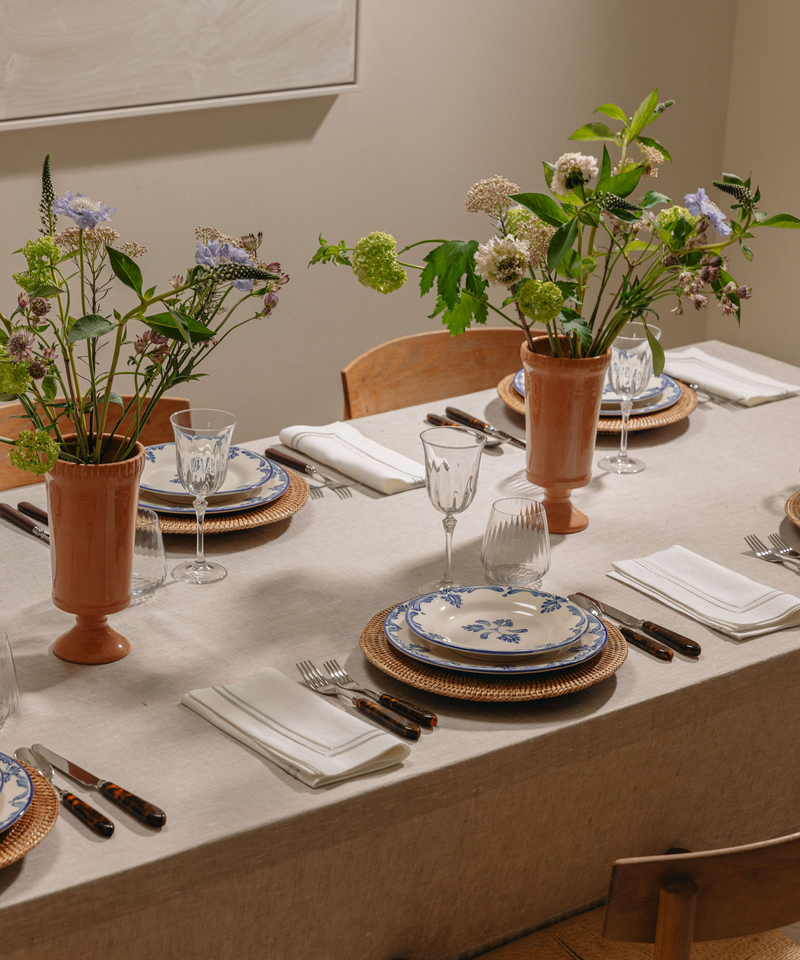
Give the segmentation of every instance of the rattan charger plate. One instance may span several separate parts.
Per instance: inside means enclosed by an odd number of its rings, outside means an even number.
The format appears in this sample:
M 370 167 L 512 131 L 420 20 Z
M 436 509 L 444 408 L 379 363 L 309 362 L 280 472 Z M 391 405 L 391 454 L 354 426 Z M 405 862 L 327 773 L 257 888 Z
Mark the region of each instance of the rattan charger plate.
M 796 491 L 785 503 L 785 512 L 793 524 L 800 528 L 800 491 Z
M 263 507 L 251 509 L 237 513 L 207 516 L 204 523 L 204 534 L 224 533 L 268 525 L 285 519 L 298 512 L 307 502 L 309 495 L 309 484 L 300 476 L 290 470 L 289 475 L 289 487 L 280 497 Z M 197 529 L 196 520 L 159 513 L 160 525 L 163 533 L 196 535 Z
M 632 415 L 629 421 L 629 432 L 653 429 L 680 421 L 689 416 L 697 408 L 698 401 L 696 393 L 684 384 L 681 384 L 681 396 L 673 406 L 649 415 L 641 416 Z M 497 386 L 498 395 L 511 409 L 523 415 L 525 414 L 524 398 L 518 394 L 513 385 L 514 373 L 503 379 Z M 605 418 L 601 416 L 598 425 L 598 434 L 616 434 L 621 432 L 621 418 Z
M 627 644 L 616 627 L 603 620 L 608 632 L 608 642 L 599 654 L 576 667 L 566 670 L 537 674 L 493 677 L 484 675 L 463 673 L 435 668 L 407 657 L 390 645 L 383 630 L 385 618 L 393 607 L 373 616 L 362 632 L 359 642 L 366 657 L 375 666 L 390 676 L 419 689 L 457 699 L 487 702 L 525 701 L 555 697 L 585 689 L 613 675 L 625 661 L 627 654 Z
M 59 798 L 50 783 L 36 771 L 22 763 L 30 776 L 33 784 L 33 797 L 27 811 L 6 831 L 0 835 L 0 868 L 9 866 L 23 857 L 35 847 L 49 834 L 56 822 L 59 810 Z

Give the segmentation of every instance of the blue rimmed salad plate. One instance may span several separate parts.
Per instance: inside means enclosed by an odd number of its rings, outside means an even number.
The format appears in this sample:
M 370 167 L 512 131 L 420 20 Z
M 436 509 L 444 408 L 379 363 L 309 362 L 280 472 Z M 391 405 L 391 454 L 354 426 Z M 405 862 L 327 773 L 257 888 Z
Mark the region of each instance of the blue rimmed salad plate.
M 276 465 L 255 452 L 234 445 L 230 449 L 227 475 L 220 489 L 207 497 L 210 504 L 236 497 L 243 498 L 252 497 L 271 480 L 275 472 Z M 190 505 L 194 498 L 182 485 L 178 476 L 174 443 L 146 446 L 145 464 L 139 488 L 146 494 L 185 506 Z
M 33 798 L 33 787 L 31 779 L 26 770 L 14 759 L 0 752 L 0 774 L 2 781 L 0 788 L 0 832 L 7 830 L 26 812 Z

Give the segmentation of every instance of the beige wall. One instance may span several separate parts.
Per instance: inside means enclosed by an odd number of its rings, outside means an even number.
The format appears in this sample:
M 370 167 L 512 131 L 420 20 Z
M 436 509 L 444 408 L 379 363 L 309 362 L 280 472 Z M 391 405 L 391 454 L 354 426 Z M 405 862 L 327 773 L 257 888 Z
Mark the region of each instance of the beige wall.
M 800 180 L 797 175 L 798 123 L 797 95 L 800 88 L 800 59 L 797 52 L 800 35 L 800 5 L 786 0 L 739 0 L 735 44 L 735 68 L 732 73 L 724 154 L 724 169 L 745 178 L 752 172 L 754 185 L 760 185 L 762 197 L 759 205 L 769 213 L 788 212 L 800 217 Z M 798 333 L 798 306 L 793 285 L 800 260 L 800 231 L 763 228 L 750 243 L 755 256 L 748 264 L 737 247 L 730 257 L 730 269 L 739 282 L 753 285 L 753 298 L 745 304 L 741 327 L 712 309 L 707 329 L 709 335 L 794 364 L 800 364 L 800 337 Z
M 676 198 L 717 176 L 723 155 L 735 20 L 732 0 L 674 0 L 669 5 L 625 0 L 362 0 L 360 93 L 255 106 L 0 133 L 0 206 L 6 250 L 16 250 L 37 229 L 38 177 L 42 155 L 51 152 L 57 191 L 80 191 L 120 209 L 113 222 L 126 238 L 146 243 L 151 251 L 142 263 L 146 281 L 161 283 L 193 262 L 195 224 L 212 224 L 231 235 L 264 228 L 266 257 L 279 259 L 292 278 L 273 318 L 244 327 L 207 365 L 212 376 L 188 390 L 195 402 L 230 409 L 240 415 L 239 439 L 267 435 L 292 422 L 325 422 L 341 415 L 340 368 L 357 354 L 384 340 L 434 327 L 431 298 L 420 301 L 415 279 L 389 298 L 361 287 L 347 271 L 327 265 L 305 270 L 321 230 L 329 240 L 352 242 L 373 229 L 386 229 L 403 242 L 426 237 L 489 238 L 489 221 L 463 211 L 463 195 L 475 180 L 500 172 L 527 189 L 542 190 L 541 158 L 553 160 L 572 146 L 566 139 L 605 100 L 617 101 L 630 111 L 655 84 L 678 104 L 658 122 L 657 136 L 671 148 L 678 176 L 668 168 L 654 185 Z M 671 344 L 704 337 L 706 318 L 700 314 L 674 321 L 666 311 L 664 342 Z M 767 146 L 747 153 L 774 196 L 779 174 L 760 159 Z M 6 270 L 0 282 L 0 298 L 7 305 L 16 294 Z M 751 134 L 767 132 L 757 117 L 748 114 Z M 785 68 L 782 63 L 766 62 L 765 77 Z M 781 107 L 792 125 L 791 100 L 782 97 Z M 756 5 L 742 0 L 747 20 Z M 735 89 L 753 78 L 734 76 Z

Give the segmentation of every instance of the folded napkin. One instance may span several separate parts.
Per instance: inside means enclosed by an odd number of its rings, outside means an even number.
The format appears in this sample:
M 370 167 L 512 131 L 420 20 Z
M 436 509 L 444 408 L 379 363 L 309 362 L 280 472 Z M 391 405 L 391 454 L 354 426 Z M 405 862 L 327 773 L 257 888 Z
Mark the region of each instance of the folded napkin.
M 251 748 L 309 786 L 316 787 L 376 771 L 401 762 L 409 753 L 408 745 L 364 722 L 352 712 L 346 712 L 304 686 L 294 682 L 274 669 L 264 668 L 230 685 L 196 690 L 184 696 L 182 702 L 223 731 Z
M 708 626 L 738 639 L 761 635 L 800 624 L 800 599 L 764 586 L 677 545 L 647 557 L 613 563 L 609 577 L 621 581 Z
M 666 363 L 663 371 L 673 377 L 698 384 L 701 388 L 717 396 L 751 406 L 800 393 L 800 387 L 757 374 L 735 364 L 713 357 L 696 347 L 665 351 Z
M 335 422 L 321 427 L 296 426 L 283 429 L 279 434 L 281 443 L 305 454 L 382 493 L 391 494 L 425 484 L 425 471 L 422 465 L 365 437 L 349 423 Z

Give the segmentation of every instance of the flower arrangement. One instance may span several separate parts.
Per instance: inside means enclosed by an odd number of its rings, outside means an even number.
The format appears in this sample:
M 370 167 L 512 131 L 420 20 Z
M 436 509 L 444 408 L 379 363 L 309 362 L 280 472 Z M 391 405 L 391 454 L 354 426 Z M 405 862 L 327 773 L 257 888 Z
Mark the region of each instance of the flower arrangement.
M 278 304 L 278 289 L 289 280 L 278 263 L 264 263 L 258 256 L 262 233 L 233 239 L 210 227 L 198 227 L 195 263 L 184 276 L 172 276 L 168 291 L 157 295 L 155 286 L 146 290 L 137 261 L 148 249 L 135 241 L 116 245 L 120 234 L 107 223 L 118 210 L 78 193 L 55 196 L 48 154 L 42 167 L 41 236 L 27 242 L 21 250 L 28 268 L 12 275 L 21 290 L 16 308 L 8 317 L 0 313 L 0 400 L 19 400 L 34 428 L 22 431 L 16 442 L 0 436 L 0 441 L 12 446 L 8 457 L 21 469 L 44 474 L 59 458 L 78 463 L 110 462 L 127 459 L 162 394 L 179 384 L 200 378 L 197 368 L 236 328 L 256 318 L 268 317 Z M 134 292 L 137 303 L 125 312 L 104 305 L 115 279 Z M 129 425 L 120 444 L 109 441 L 127 417 Z M 232 316 L 244 303 L 249 305 L 250 314 L 232 324 Z M 126 403 L 118 391 L 124 382 L 131 397 Z M 56 219 L 72 221 L 67 227 L 56 233 Z M 101 353 L 110 345 L 111 359 L 101 364 Z M 134 320 L 145 326 L 133 330 Z
M 520 328 L 533 350 L 532 327 L 537 323 L 544 325 L 554 357 L 586 358 L 603 355 L 628 321 L 658 316 L 653 304 L 666 298 L 674 301 L 673 313 L 682 314 L 687 305 L 701 311 L 713 297 L 724 314 L 740 319 L 742 302 L 750 297 L 752 288 L 733 279 L 725 250 L 736 244 L 748 261 L 753 255 L 748 243 L 757 227 L 800 228 L 800 219 L 786 213 L 770 216 L 757 208 L 761 191 L 751 189 L 751 180 L 726 173 L 712 185 L 732 204 L 729 216 L 701 188 L 685 196 L 683 205 L 675 205 L 663 194 L 650 188 L 635 202 L 628 199 L 644 180 L 657 178 L 660 165 L 672 159 L 667 148 L 644 132 L 674 101 L 659 102 L 657 88 L 646 97 L 630 118 L 617 104 L 605 103 L 595 110 L 622 126 L 615 132 L 606 123 L 592 122 L 577 129 L 570 140 L 608 142 L 620 151 L 614 164 L 604 144 L 601 158 L 568 151 L 554 163 L 542 163 L 548 193 L 521 192 L 517 185 L 498 175 L 472 185 L 466 196 L 466 210 L 488 214 L 496 234 L 486 241 L 419 240 L 398 250 L 393 236 L 375 231 L 349 248 L 344 242 L 329 244 L 322 238 L 311 263 L 330 262 L 351 267 L 361 283 L 386 294 L 404 286 L 407 268 L 419 270 L 422 296 L 436 286 L 437 300 L 431 318 L 439 316 L 454 336 L 487 319 L 490 310 Z M 435 244 L 419 266 L 399 259 L 415 246 Z M 663 350 L 648 330 L 657 374 L 664 366 Z M 488 298 L 493 287 L 505 288 L 506 295 L 499 307 Z

